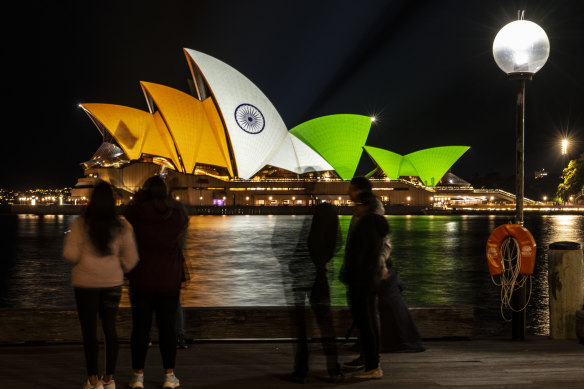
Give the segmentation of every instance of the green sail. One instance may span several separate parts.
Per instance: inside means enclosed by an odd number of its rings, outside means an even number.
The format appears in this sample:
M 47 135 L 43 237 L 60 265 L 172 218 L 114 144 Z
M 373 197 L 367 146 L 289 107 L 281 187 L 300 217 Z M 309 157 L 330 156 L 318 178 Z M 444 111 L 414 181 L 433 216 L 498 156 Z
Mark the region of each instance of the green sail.
M 301 140 L 324 158 L 335 170 L 340 177 L 345 180 L 351 179 L 355 174 L 359 162 L 371 127 L 371 118 L 367 116 L 350 114 L 339 114 L 320 117 L 304 122 L 291 129 L 290 132 Z

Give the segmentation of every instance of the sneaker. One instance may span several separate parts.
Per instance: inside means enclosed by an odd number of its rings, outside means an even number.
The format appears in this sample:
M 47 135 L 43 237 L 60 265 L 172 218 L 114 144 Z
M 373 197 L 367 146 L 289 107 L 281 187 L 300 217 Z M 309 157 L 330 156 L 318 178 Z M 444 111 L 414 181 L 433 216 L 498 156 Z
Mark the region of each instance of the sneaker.
M 164 388 L 176 388 L 180 386 L 180 383 L 178 378 L 173 374 L 169 375 L 165 375 L 165 380 L 162 386 Z
M 84 389 L 104 389 L 102 384 L 101 381 L 97 380 L 99 381 L 94 385 L 90 383 L 89 377 L 85 382 L 83 388 Z
M 144 388 L 144 384 L 143 383 L 144 379 L 144 375 L 139 375 L 133 374 L 131 380 L 130 378 L 129 387 L 132 388 Z
M 103 387 L 103 389 L 116 389 L 115 380 L 112 379 L 112 380 L 106 383 L 103 379 L 101 380 Z
M 383 376 L 383 372 L 380 365 L 374 369 L 370 370 L 360 373 L 353 375 L 354 378 L 361 379 L 381 379 Z
M 344 363 L 343 366 L 343 370 L 350 371 L 354 371 L 359 370 L 364 368 L 365 366 L 364 358 L 360 356 L 359 357 L 349 362 Z

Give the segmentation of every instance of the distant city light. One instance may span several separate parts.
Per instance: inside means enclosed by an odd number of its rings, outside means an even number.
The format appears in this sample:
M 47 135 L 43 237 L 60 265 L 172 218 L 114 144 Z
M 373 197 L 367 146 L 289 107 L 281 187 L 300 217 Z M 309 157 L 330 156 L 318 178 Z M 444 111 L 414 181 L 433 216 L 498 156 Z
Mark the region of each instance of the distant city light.
M 376 121 L 376 117 L 374 116 L 372 116 L 371 119 L 372 122 L 375 122 Z
M 547 196 L 543 196 L 543 201 L 547 201 Z
M 568 139 L 564 138 L 561 142 L 561 155 L 567 155 L 568 147 L 568 143 L 569 145 Z

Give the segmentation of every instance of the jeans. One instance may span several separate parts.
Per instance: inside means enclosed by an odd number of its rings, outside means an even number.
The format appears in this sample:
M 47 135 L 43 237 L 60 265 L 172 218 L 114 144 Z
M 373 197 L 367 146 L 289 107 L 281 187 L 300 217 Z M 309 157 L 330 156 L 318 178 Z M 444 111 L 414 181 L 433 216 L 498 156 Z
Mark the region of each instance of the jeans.
M 131 339 L 132 369 L 141 371 L 144 367 L 152 323 L 153 312 L 156 314 L 156 319 L 159 335 L 159 346 L 162 358 L 164 369 L 175 369 L 177 339 L 176 330 L 177 309 L 179 297 L 179 293 L 172 295 L 164 295 L 133 293 L 131 290 L 130 297 L 132 308 L 132 332 Z
M 98 352 L 97 329 L 97 317 L 99 313 L 105 338 L 106 353 L 106 360 L 105 375 L 114 375 L 118 355 L 119 347 L 115 324 L 119 303 L 121 298 L 122 288 L 119 286 L 108 288 L 83 288 L 75 287 L 74 290 L 78 314 L 82 331 L 87 372 L 88 376 L 98 375 Z

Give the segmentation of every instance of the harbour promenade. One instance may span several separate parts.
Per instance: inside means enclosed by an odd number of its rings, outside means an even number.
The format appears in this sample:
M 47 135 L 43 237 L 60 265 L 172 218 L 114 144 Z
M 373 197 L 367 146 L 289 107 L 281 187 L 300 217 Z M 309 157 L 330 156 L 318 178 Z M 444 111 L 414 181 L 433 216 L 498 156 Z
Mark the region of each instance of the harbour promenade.
M 310 378 L 305 387 L 324 388 L 330 387 L 395 388 L 580 388 L 584 379 L 584 345 L 575 340 L 553 340 L 540 336 L 527 336 L 526 341 L 511 341 L 510 328 L 496 336 L 489 336 L 473 327 L 473 308 L 461 307 L 409 308 L 424 339 L 426 351 L 421 353 L 383 353 L 381 359 L 385 377 L 381 380 L 361 382 L 347 374 L 344 382 L 332 384 L 325 380 L 326 366 L 314 318 L 308 315 L 308 333 L 314 340 L 310 345 Z M 284 376 L 293 370 L 293 330 L 290 326 L 288 309 L 280 307 L 257 308 L 185 308 L 187 337 L 194 339 L 186 350 L 179 350 L 176 371 L 184 388 L 295 388 L 301 385 L 285 381 Z M 0 309 L 0 385 L 1 389 L 32 388 L 79 388 L 84 379 L 85 369 L 77 317 L 74 311 Z M 130 333 L 130 313 L 128 308 L 121 308 L 118 320 L 118 331 L 121 343 L 117 374 L 118 388 L 125 388 L 131 372 L 129 337 Z M 344 336 L 350 321 L 348 310 L 340 307 L 333 310 L 339 345 L 339 362 L 347 362 L 358 355 L 350 349 L 354 337 L 346 344 Z M 145 388 L 160 388 L 162 372 L 160 356 L 156 342 L 157 332 L 153 330 L 153 344 L 147 359 Z M 99 358 L 103 358 L 103 344 Z
M 324 381 L 325 359 L 319 343 L 311 343 L 311 374 L 308 383 L 304 386 L 282 380 L 284 375 L 291 372 L 293 357 L 292 344 L 287 342 L 207 342 L 193 344 L 186 350 L 178 350 L 176 373 L 181 380 L 181 388 L 326 388 L 335 387 L 376 388 L 581 388 L 584 381 L 584 346 L 575 341 L 557 341 L 539 337 L 528 337 L 524 342 L 515 342 L 501 338 L 450 341 L 446 340 L 425 341 L 426 352 L 410 354 L 382 354 L 382 365 L 385 375 L 382 380 L 358 382 L 347 374 L 344 382 L 332 384 Z M 0 346 L 0 385 L 3 389 L 32 388 L 54 389 L 80 388 L 84 378 L 83 350 L 81 344 L 53 344 L 55 345 Z M 161 387 L 162 373 L 160 355 L 155 344 L 149 351 L 145 373 L 145 388 Z M 131 373 L 130 349 L 128 344 L 122 344 L 120 351 L 117 379 L 117 388 L 125 388 Z M 340 362 L 351 360 L 356 354 L 344 349 L 340 353 Z

